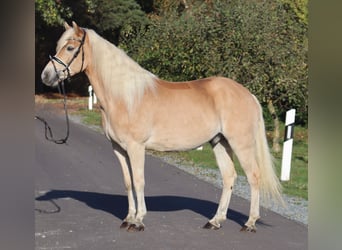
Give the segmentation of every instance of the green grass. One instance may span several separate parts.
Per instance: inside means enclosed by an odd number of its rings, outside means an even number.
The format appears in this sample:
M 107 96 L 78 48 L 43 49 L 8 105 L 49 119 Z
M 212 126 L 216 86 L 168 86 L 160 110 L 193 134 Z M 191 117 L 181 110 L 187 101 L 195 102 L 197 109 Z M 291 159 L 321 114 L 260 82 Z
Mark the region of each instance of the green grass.
M 294 132 L 294 141 L 292 158 L 290 180 L 282 183 L 284 193 L 293 196 L 297 196 L 308 200 L 308 147 L 307 128 L 296 126 Z M 185 152 L 171 152 L 165 153 L 157 152 L 153 152 L 154 155 L 159 156 L 167 154 L 172 158 L 185 163 L 193 164 L 200 167 L 207 168 L 217 168 L 215 158 L 211 147 L 208 143 L 204 145 L 203 150 L 193 150 Z M 93 125 L 101 126 L 101 116 L 99 110 L 97 109 L 90 111 L 85 108 L 81 108 L 75 113 L 82 116 L 85 123 Z M 275 165 L 278 177 L 280 176 L 281 168 L 281 163 L 282 149 L 279 153 L 272 153 L 275 159 Z M 240 166 L 236 156 L 234 160 L 236 170 L 239 175 L 244 175 L 244 173 Z M 280 130 L 281 134 L 284 134 L 284 126 L 282 123 Z
M 82 108 L 75 112 L 75 114 L 79 115 L 83 118 L 83 122 L 86 124 L 91 125 L 101 126 L 101 114 L 97 110 L 91 111 L 85 108 Z

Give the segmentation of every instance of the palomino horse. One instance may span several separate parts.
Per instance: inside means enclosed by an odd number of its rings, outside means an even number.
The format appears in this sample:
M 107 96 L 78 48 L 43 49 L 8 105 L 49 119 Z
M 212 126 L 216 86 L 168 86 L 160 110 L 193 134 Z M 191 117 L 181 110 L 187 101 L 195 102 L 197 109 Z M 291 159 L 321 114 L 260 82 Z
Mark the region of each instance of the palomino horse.
M 42 80 L 47 86 L 55 86 L 61 81 L 82 71 L 86 74 L 101 104 L 102 124 L 106 136 L 112 143 L 114 152 L 120 161 L 128 197 L 128 214 L 121 226 L 129 231 L 144 231 L 143 219 L 147 212 L 145 203 L 144 192 L 145 181 L 144 174 L 145 149 L 152 149 L 160 151 L 176 151 L 193 149 L 207 142 L 211 143 L 223 181 L 223 189 L 216 214 L 203 228 L 219 229 L 226 216 L 236 175 L 232 158 L 234 152 L 246 174 L 251 190 L 251 202 L 249 218 L 241 230 L 255 232 L 256 228 L 255 224 L 259 217 L 259 196 L 264 193 L 266 198 L 281 200 L 280 185 L 275 174 L 266 138 L 261 106 L 255 97 L 244 87 L 233 80 L 221 77 L 214 77 L 193 81 L 174 83 L 162 80 L 141 67 L 122 51 L 90 29 L 80 28 L 74 21 L 72 27 L 65 23 L 66 30 L 57 43 L 56 55 L 52 57 L 41 74 Z

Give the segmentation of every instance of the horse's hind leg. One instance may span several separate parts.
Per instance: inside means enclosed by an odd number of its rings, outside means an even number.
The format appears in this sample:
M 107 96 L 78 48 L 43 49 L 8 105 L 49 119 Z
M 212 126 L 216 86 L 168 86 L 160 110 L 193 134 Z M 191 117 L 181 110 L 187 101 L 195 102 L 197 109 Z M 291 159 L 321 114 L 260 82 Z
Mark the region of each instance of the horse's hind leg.
M 257 163 L 255 155 L 255 148 L 252 146 L 242 148 L 234 150 L 234 151 L 238 158 L 241 165 L 247 177 L 250 186 L 251 194 L 251 200 L 249 216 L 248 220 L 245 224 L 240 231 L 256 232 L 256 222 L 260 217 L 259 213 L 260 181 L 260 172 Z
M 223 183 L 223 187 L 221 196 L 219 204 L 217 211 L 215 215 L 203 228 L 210 229 L 220 229 L 222 221 L 226 220 L 227 212 L 230 200 L 235 179 L 237 177 L 232 158 L 232 151 L 227 141 L 222 137 L 220 141 L 215 145 L 212 144 L 217 163 L 219 167 L 222 177 Z

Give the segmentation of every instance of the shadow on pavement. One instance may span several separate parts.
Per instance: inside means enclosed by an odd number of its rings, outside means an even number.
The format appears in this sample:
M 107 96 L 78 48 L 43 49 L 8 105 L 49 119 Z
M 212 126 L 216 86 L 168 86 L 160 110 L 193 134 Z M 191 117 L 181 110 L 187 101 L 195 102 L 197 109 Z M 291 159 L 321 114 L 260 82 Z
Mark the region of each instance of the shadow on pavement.
M 61 207 L 56 202 L 57 199 L 70 198 L 81 202 L 94 209 L 101 210 L 113 215 L 122 220 L 127 216 L 128 206 L 127 197 L 122 195 L 107 194 L 83 191 L 63 190 L 52 190 L 36 198 L 36 201 L 49 201 L 57 208 L 52 211 L 46 211 L 36 208 L 35 211 L 41 213 L 57 213 L 61 211 Z M 201 215 L 209 219 L 214 216 L 218 204 L 213 202 L 194 198 L 175 196 L 149 196 L 145 198 L 147 209 L 149 211 L 154 211 L 167 212 L 183 210 L 189 210 Z M 247 216 L 233 210 L 229 209 L 228 214 L 228 219 L 233 221 L 242 226 L 247 220 Z

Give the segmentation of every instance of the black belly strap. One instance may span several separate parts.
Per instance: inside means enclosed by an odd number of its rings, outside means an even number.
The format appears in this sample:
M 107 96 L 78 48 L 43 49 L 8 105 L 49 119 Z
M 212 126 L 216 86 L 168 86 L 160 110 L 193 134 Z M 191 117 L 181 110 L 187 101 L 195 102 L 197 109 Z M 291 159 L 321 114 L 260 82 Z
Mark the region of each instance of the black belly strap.
M 222 137 L 222 134 L 218 134 L 212 138 L 209 142 L 213 148 L 215 146 L 221 141 Z

